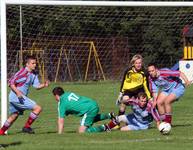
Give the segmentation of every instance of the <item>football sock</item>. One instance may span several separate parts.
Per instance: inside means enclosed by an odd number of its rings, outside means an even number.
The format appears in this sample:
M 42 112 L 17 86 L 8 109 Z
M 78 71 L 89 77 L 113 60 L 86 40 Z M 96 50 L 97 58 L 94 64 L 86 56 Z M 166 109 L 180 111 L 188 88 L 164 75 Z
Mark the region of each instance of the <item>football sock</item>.
M 110 115 L 108 114 L 97 114 L 95 118 L 94 117 L 94 122 L 96 122 L 107 119 L 110 119 Z
M 111 129 L 118 125 L 118 123 L 112 120 L 106 125 L 110 128 L 108 129 Z
M 7 121 L 6 121 L 3 126 L 0 130 L 0 132 L 1 134 L 8 130 L 8 128 L 12 125 Z
M 166 113 L 165 116 L 164 122 L 170 123 L 171 125 L 172 119 L 172 114 L 170 113 Z
M 160 120 L 163 121 L 165 120 L 166 116 L 165 114 L 160 114 Z
M 105 126 L 103 125 L 99 125 L 101 126 L 91 127 L 87 128 L 86 131 L 86 132 L 91 133 L 101 132 L 105 131 Z
M 35 120 L 38 116 L 38 115 L 32 112 L 31 112 L 29 117 L 27 121 L 28 122 L 26 122 L 24 127 L 27 128 L 29 128 L 31 125 Z

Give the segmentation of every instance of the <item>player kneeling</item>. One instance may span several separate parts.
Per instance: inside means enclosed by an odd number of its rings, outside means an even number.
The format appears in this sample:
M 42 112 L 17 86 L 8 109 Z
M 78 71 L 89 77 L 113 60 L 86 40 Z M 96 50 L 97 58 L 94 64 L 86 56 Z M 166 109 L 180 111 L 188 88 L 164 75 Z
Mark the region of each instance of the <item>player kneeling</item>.
M 153 108 L 153 104 L 152 101 L 148 101 L 147 98 L 146 94 L 142 92 L 140 92 L 137 98 L 131 98 L 126 101 L 127 105 L 130 105 L 132 109 L 133 112 L 132 113 L 127 115 L 123 115 L 117 116 L 116 121 L 111 121 L 107 126 L 111 129 L 119 124 L 119 123 L 123 122 L 127 125 L 121 127 L 120 130 L 122 131 L 137 130 L 141 130 L 148 129 L 150 126 L 154 118 L 157 124 L 157 127 L 159 127 L 160 122 L 160 118 L 157 110 L 155 109 L 157 108 Z
M 64 125 L 64 118 L 70 114 L 82 117 L 78 132 L 80 133 L 87 132 L 98 132 L 107 131 L 109 130 L 108 126 L 104 125 L 102 125 L 94 127 L 91 125 L 96 122 L 107 119 L 113 119 L 115 118 L 113 113 L 111 113 L 99 114 L 99 107 L 96 101 L 90 98 L 84 96 L 80 96 L 74 93 L 70 92 L 64 92 L 64 90 L 60 87 L 55 87 L 53 90 L 53 96 L 54 94 L 56 100 L 58 103 L 58 132 L 60 135 L 63 131 Z

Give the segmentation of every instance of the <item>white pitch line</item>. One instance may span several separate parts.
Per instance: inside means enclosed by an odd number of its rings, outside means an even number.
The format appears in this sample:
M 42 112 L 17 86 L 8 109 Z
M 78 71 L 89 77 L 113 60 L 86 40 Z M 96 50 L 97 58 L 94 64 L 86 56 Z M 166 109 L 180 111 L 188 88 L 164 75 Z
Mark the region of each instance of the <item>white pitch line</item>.
M 139 139 L 124 140 L 109 141 L 97 141 L 97 140 L 89 142 L 88 140 L 87 143 L 100 144 L 98 143 L 103 144 L 120 143 L 134 143 L 138 142 L 136 143 L 141 142 L 146 142 L 161 141 L 172 140 L 172 138 L 171 138 L 167 136 L 168 137 L 162 138 L 153 138 Z

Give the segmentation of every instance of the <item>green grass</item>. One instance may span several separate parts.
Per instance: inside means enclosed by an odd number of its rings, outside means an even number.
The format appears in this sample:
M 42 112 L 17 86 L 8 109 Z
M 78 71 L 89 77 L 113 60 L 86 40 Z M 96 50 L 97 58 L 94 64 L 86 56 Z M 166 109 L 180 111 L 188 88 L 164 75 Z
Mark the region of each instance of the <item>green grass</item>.
M 104 82 L 97 83 L 79 84 L 78 83 L 70 84 L 62 83 L 52 84 L 49 88 L 38 91 L 31 89 L 30 97 L 43 107 L 43 111 L 36 122 L 32 126 L 35 130 L 36 134 L 32 135 L 27 135 L 20 132 L 23 125 L 28 117 L 29 111 L 26 111 L 24 116 L 20 117 L 11 128 L 8 136 L 1 136 L 0 139 L 1 149 L 20 150 L 43 149 L 47 150 L 51 149 L 60 150 L 68 149 L 69 150 L 83 150 L 87 149 L 98 150 L 128 150 L 132 149 L 141 150 L 182 150 L 189 150 L 193 145 L 193 121 L 192 116 L 193 112 L 192 97 L 193 86 L 187 89 L 184 96 L 178 102 L 173 104 L 173 125 L 171 134 L 167 136 L 161 135 L 155 127 L 154 123 L 151 129 L 144 131 L 137 131 L 125 132 L 115 131 L 107 133 L 107 132 L 92 134 L 80 134 L 76 133 L 79 123 L 80 118 L 69 116 L 65 119 L 65 126 L 63 135 L 57 135 L 57 104 L 51 92 L 54 86 L 61 86 L 68 91 L 76 92 L 81 95 L 85 95 L 97 100 L 100 106 L 102 112 L 108 112 L 112 111 L 117 112 L 119 108 L 114 104 L 118 94 L 120 83 L 109 82 L 103 83 Z M 97 123 L 102 125 L 105 121 Z

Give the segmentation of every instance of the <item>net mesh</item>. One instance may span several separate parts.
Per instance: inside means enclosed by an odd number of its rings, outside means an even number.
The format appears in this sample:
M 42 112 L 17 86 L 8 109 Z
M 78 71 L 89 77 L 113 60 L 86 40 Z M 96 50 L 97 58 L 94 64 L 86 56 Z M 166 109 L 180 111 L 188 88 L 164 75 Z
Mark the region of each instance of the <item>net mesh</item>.
M 138 53 L 144 57 L 145 65 L 153 61 L 161 67 L 172 67 L 177 61 L 183 57 L 183 45 L 184 47 L 182 32 L 183 28 L 188 25 L 193 26 L 193 9 L 190 7 L 108 7 L 64 6 L 28 6 L 22 5 L 21 7 L 16 5 L 9 5 L 7 8 L 7 45 L 8 49 L 7 53 L 8 63 L 8 78 L 18 70 L 22 62 L 22 58 L 27 54 L 32 54 L 36 55 L 38 62 L 38 69 L 43 79 L 47 78 L 52 81 L 77 81 L 100 80 L 119 80 L 125 68 L 133 55 Z

